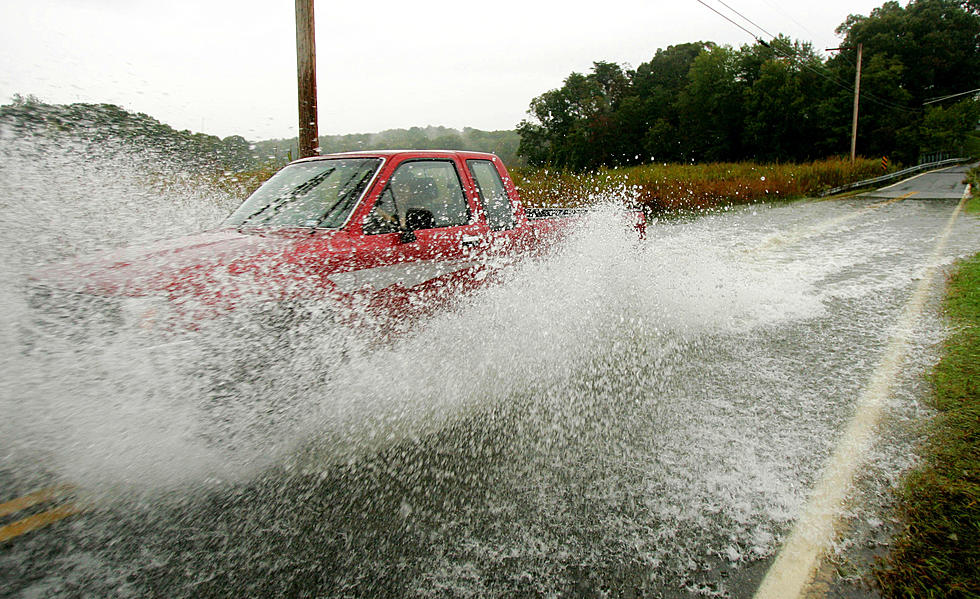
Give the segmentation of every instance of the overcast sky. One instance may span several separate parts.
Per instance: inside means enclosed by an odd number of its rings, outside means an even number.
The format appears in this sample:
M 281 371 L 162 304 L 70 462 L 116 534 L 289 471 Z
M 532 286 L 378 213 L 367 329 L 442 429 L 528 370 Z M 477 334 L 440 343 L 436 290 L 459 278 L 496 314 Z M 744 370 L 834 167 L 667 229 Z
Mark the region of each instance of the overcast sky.
M 637 66 L 668 45 L 701 40 L 737 46 L 752 41 L 750 36 L 694 0 L 603 0 L 580 8 L 573 2 L 518 0 L 483 2 L 337 1 L 315 0 L 319 133 L 375 132 L 390 128 L 432 125 L 510 130 L 524 117 L 531 98 L 559 86 L 571 71 L 588 72 L 593 61 L 605 60 Z M 51 103 L 107 102 L 150 115 L 177 128 L 224 136 L 236 134 L 252 140 L 295 136 L 297 117 L 294 0 L 217 0 L 153 2 L 142 0 L 0 0 L 0 103 L 8 103 L 14 93 L 33 94 Z M 725 3 L 770 32 L 810 41 L 821 51 L 839 44 L 834 30 L 850 13 L 867 14 L 884 1 L 705 0 L 709 5 L 739 21 Z

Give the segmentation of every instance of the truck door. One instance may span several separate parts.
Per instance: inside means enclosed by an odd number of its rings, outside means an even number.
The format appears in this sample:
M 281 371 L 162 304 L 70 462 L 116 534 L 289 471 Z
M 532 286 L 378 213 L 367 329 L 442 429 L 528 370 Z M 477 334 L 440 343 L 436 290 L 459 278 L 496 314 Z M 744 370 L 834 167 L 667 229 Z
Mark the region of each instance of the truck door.
M 451 159 L 406 159 L 395 166 L 385 185 L 361 223 L 362 241 L 357 251 L 356 270 L 330 275 L 330 279 L 341 289 L 364 295 L 372 306 L 386 310 L 425 310 L 442 302 L 477 284 L 477 272 L 480 268 L 479 245 L 486 236 L 486 225 L 474 217 L 475 208 L 465 195 L 457 162 Z

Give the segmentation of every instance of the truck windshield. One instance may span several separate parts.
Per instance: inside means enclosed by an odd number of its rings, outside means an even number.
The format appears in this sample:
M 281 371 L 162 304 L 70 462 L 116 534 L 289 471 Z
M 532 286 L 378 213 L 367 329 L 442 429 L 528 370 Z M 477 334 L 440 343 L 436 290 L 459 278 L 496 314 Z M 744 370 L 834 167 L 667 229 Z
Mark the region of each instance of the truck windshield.
M 284 168 L 266 182 L 257 190 L 223 223 L 227 226 L 246 227 L 278 227 L 339 228 L 344 224 L 381 163 L 381 159 L 369 158 L 365 159 L 333 159 L 312 161 L 290 165 Z

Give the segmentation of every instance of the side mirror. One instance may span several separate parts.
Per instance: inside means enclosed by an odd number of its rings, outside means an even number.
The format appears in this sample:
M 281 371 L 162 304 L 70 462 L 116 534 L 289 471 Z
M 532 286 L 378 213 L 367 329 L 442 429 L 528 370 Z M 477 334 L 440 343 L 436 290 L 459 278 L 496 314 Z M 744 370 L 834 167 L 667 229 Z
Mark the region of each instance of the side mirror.
M 407 209 L 404 225 L 400 228 L 401 232 L 401 243 L 410 243 L 416 241 L 415 231 L 425 229 L 430 229 L 435 227 L 435 220 L 431 211 L 423 208 Z

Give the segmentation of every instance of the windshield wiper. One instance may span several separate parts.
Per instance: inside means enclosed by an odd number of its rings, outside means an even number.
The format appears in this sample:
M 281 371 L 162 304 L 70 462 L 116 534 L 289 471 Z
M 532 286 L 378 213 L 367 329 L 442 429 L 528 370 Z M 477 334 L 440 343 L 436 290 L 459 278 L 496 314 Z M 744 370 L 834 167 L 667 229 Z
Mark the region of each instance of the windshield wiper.
M 273 212 L 277 211 L 284 205 L 316 187 L 332 174 L 336 170 L 335 166 L 327 169 L 299 185 L 285 195 L 259 209 L 248 216 L 238 225 L 237 230 L 240 232 L 248 221 L 271 208 Z
M 332 215 L 340 204 L 344 202 L 344 209 L 348 206 L 353 198 L 355 202 L 368 177 L 373 174 L 374 170 L 366 170 L 361 177 L 352 187 L 351 184 L 358 173 L 354 172 L 348 181 L 342 186 L 336 202 L 331 206 L 319 217 L 311 228 L 311 233 L 323 223 L 328 217 Z

